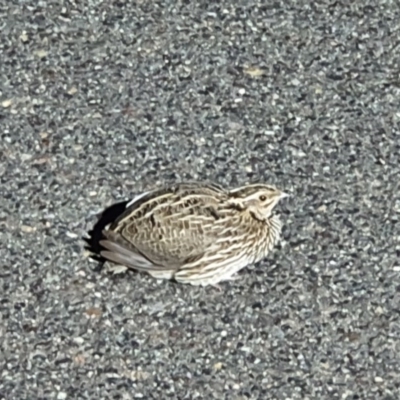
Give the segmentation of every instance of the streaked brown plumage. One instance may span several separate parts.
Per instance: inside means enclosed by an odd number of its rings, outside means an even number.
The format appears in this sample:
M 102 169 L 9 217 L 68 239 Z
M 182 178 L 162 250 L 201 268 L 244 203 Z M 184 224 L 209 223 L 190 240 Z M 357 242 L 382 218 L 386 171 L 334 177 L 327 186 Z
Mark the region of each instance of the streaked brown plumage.
M 108 260 L 140 271 L 144 271 L 158 279 L 174 279 L 179 282 L 195 285 L 215 285 L 221 281 L 235 279 L 233 275 L 246 266 L 259 261 L 264 258 L 280 238 L 281 224 L 277 217 L 271 215 L 272 210 L 281 198 L 286 197 L 286 194 L 270 186 L 262 184 L 254 184 L 228 190 L 214 184 L 182 183 L 144 193 L 131 201 L 122 215 L 103 232 L 105 239 L 99 243 L 107 250 L 101 252 L 102 256 Z

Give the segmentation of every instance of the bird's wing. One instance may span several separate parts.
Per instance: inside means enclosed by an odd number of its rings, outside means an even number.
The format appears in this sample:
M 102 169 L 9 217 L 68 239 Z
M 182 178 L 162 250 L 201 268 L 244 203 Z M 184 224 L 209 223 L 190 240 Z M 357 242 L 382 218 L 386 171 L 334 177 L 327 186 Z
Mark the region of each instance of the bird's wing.
M 109 250 L 102 255 L 113 261 L 142 270 L 149 270 L 178 269 L 187 263 L 199 259 L 218 242 L 218 236 L 226 233 L 227 215 L 218 213 L 218 201 L 213 202 L 212 197 L 198 196 L 192 192 L 186 197 L 182 196 L 163 203 L 155 203 L 152 207 L 141 210 L 134 214 L 138 209 L 133 203 L 131 212 L 133 216 L 130 220 L 129 211 L 124 217 L 119 219 L 120 225 L 115 224 L 111 230 L 104 232 L 106 239 L 101 244 Z M 145 196 L 138 200 L 143 204 Z
M 121 233 L 124 238 L 133 244 L 138 251 L 155 264 L 162 265 L 172 268 L 179 268 L 190 260 L 192 261 L 203 256 L 206 251 L 215 243 L 221 231 L 221 222 L 218 218 L 218 214 L 210 209 L 198 208 L 193 215 L 190 210 L 180 210 L 179 213 L 169 213 L 168 211 L 162 215 L 156 212 L 151 218 L 151 221 L 137 221 L 132 225 L 125 228 Z
M 123 237 L 118 233 L 108 230 L 104 230 L 103 233 L 105 239 L 100 241 L 100 245 L 107 249 L 100 252 L 100 254 L 106 259 L 114 262 L 115 263 L 139 270 L 146 271 L 152 270 L 153 271 L 165 271 L 164 267 L 155 264 L 130 243 L 123 239 Z

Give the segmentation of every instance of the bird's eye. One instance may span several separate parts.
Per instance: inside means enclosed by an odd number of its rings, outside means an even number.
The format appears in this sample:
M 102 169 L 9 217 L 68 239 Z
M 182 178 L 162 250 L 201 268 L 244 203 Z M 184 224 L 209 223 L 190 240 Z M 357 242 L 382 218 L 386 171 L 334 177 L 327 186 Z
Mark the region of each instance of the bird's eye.
M 264 195 L 260 195 L 259 200 L 263 202 L 264 201 L 266 200 L 266 196 Z

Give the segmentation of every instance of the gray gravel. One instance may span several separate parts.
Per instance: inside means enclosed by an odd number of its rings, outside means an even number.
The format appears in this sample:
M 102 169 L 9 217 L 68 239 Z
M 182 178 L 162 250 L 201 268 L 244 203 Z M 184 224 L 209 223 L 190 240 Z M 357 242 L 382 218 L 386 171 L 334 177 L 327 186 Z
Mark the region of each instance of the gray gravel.
M 400 399 L 400 195 L 400 107 L 400 7 L 396 1 L 275 1 L 198 2 L 152 1 L 66 1 L 2 0 L 0 4 L 0 129 L 1 138 L 0 271 L 0 399 L 280 399 L 375 399 Z M 242 271 L 240 281 L 223 284 L 221 290 L 178 285 L 131 272 L 113 275 L 88 256 L 84 240 L 104 209 L 156 184 L 187 179 L 212 180 L 227 186 L 258 180 L 272 183 L 294 194 L 278 208 L 285 225 L 283 241 L 265 261 Z

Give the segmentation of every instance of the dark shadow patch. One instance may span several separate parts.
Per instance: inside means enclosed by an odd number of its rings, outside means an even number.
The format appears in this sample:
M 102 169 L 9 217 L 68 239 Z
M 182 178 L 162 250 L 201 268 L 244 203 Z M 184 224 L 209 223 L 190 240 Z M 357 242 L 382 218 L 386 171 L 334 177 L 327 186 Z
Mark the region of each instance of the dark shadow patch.
M 104 238 L 102 232 L 107 225 L 114 222 L 117 218 L 121 216 L 126 209 L 126 205 L 128 204 L 128 201 L 124 201 L 113 205 L 104 210 L 95 224 L 92 230 L 88 232 L 90 238 L 82 238 L 86 243 L 85 249 L 92 253 L 91 258 L 101 263 L 97 269 L 101 269 L 105 261 L 105 259 L 100 255 L 100 251 L 104 250 L 99 242 Z

